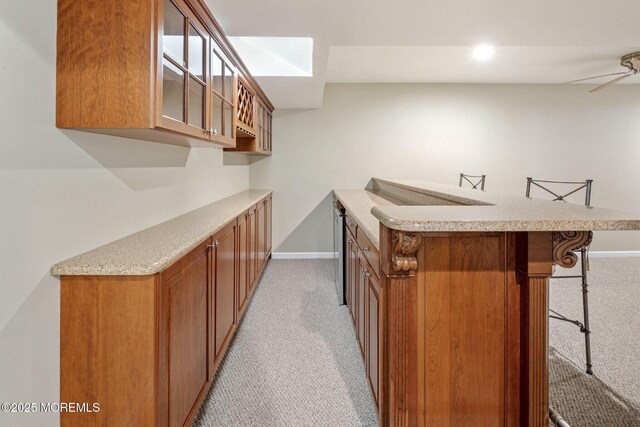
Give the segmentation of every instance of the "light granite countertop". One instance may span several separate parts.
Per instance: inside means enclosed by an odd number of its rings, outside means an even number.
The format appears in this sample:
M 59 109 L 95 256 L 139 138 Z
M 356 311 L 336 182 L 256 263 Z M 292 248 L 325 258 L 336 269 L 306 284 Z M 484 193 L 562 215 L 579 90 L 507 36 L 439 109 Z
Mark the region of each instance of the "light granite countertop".
M 354 190 L 334 190 L 334 193 L 370 240 L 379 249 L 379 222 L 390 228 L 405 231 L 428 232 L 552 231 L 640 230 L 640 213 L 627 212 L 595 207 L 587 209 L 584 205 L 505 195 L 418 180 L 373 178 L 368 189 Z
M 395 204 L 366 190 L 334 190 L 335 195 L 345 208 L 348 215 L 359 225 L 359 229 L 363 231 L 367 237 L 376 248 L 379 249 L 379 220 L 371 214 L 372 207 L 381 206 L 392 206 Z
M 419 193 L 452 201 L 461 204 L 444 206 L 379 206 L 372 208 L 371 213 L 387 227 L 404 231 L 433 232 L 442 231 L 564 231 L 640 230 L 640 213 L 627 212 L 595 207 L 589 209 L 583 205 L 538 199 L 495 194 L 477 190 L 416 180 L 400 179 L 383 179 L 375 178 L 374 181 Z
M 118 240 L 54 265 L 51 269 L 51 274 L 56 276 L 69 275 L 151 275 L 162 271 L 200 244 L 250 207 L 271 193 L 271 190 L 248 190 L 223 199 Z

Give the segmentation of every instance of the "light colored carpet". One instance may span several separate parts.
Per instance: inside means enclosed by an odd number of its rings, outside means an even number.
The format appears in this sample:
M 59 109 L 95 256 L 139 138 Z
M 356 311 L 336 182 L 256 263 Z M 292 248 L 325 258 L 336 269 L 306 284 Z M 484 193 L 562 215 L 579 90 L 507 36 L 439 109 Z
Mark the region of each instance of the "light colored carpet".
M 332 260 L 271 260 L 268 265 L 210 392 L 194 422 L 194 426 L 372 426 L 377 425 L 377 418 L 347 307 L 339 307 L 333 281 L 334 273 Z
M 331 260 L 271 260 L 268 266 L 212 388 L 194 422 L 194 426 L 377 426 L 376 416 L 347 308 L 337 306 L 333 280 L 333 265 Z M 584 339 L 573 324 L 550 320 L 550 403 L 573 427 L 640 426 L 640 266 L 640 258 L 591 259 L 590 284 L 592 347 L 595 375 L 584 374 Z M 567 279 L 551 283 L 551 306 L 566 315 L 580 316 L 581 310 L 580 281 Z M 560 270 L 560 274 L 573 274 L 568 270 Z
M 584 338 L 576 326 L 565 322 L 550 319 L 550 403 L 567 421 L 572 427 L 631 426 L 640 426 L 640 258 L 592 258 L 590 262 L 589 281 L 589 292 L 592 353 L 594 376 L 585 374 Z M 550 306 L 564 315 L 578 320 L 582 319 L 582 299 L 579 279 L 551 280 L 550 291 Z M 556 274 L 568 275 L 579 274 L 577 270 L 558 269 Z

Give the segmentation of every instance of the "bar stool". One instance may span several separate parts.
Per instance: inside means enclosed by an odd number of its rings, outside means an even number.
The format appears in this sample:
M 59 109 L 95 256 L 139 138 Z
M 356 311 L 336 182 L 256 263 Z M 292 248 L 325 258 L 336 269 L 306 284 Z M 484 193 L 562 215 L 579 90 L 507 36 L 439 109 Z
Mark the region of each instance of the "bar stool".
M 587 374 L 593 374 L 591 354 L 589 318 L 587 273 L 588 271 L 588 248 L 582 248 L 580 251 L 581 274 L 569 276 L 558 276 L 552 275 L 549 279 L 581 279 L 583 306 L 583 321 L 573 320 L 549 308 L 551 318 L 571 323 L 579 327 L 580 331 L 584 334 L 585 340 L 586 370 Z M 530 198 L 531 190 L 532 186 L 536 186 L 550 194 L 554 197 L 552 201 L 559 201 L 566 202 L 566 198 L 584 189 L 585 191 L 585 199 L 584 203 L 586 208 L 590 208 L 592 180 L 588 179 L 584 181 L 558 181 L 536 180 L 527 176 L 526 197 Z M 548 188 L 548 184 L 571 185 L 571 191 L 564 194 L 560 194 Z
M 464 179 L 472 186 L 470 187 L 477 190 L 480 185 L 480 189 L 484 191 L 486 175 L 478 175 L 478 176 L 463 174 L 465 173 L 460 173 L 459 182 L 459 187 L 462 187 Z

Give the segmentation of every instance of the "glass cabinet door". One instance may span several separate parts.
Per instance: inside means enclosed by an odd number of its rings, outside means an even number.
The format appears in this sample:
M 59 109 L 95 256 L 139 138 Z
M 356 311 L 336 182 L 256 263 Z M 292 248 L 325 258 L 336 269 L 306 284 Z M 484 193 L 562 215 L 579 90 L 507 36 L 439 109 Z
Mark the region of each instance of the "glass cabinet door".
M 211 112 L 211 127 L 209 131 L 211 139 L 227 144 L 235 145 L 234 98 L 235 70 L 233 66 L 216 44 L 214 39 L 210 38 L 210 59 L 211 73 L 210 96 L 212 105 Z
M 267 133 L 266 131 L 267 136 L 266 147 L 266 151 L 272 151 L 272 145 L 271 147 L 272 137 L 272 116 L 271 112 L 267 111 Z
M 205 136 L 206 124 L 206 79 L 207 37 L 201 24 L 196 20 L 182 0 L 164 0 L 162 44 L 162 116 L 167 119 L 162 121 L 163 125 L 172 129 L 193 134 L 200 137 Z

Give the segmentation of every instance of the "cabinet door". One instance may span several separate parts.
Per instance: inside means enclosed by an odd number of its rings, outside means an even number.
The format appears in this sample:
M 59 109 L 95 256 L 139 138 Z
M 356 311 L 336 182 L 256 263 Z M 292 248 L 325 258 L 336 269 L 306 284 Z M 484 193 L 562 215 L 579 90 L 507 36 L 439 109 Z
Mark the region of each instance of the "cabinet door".
M 380 289 L 378 280 L 366 267 L 364 274 L 366 278 L 367 305 L 368 318 L 367 337 L 367 374 L 373 394 L 376 405 L 378 405 L 379 377 L 380 356 L 379 341 L 380 333 L 379 329 L 380 319 L 379 313 L 380 303 L 379 299 Z
M 222 354 L 222 350 L 225 344 L 231 335 L 236 321 L 235 299 L 236 261 L 237 224 L 234 222 L 226 227 L 213 237 L 214 242 L 215 260 L 215 271 L 212 277 L 215 277 L 214 284 L 215 312 L 214 331 L 215 335 L 213 340 L 215 344 L 214 352 L 215 356 L 213 363 L 217 364 Z
M 224 54 L 222 50 L 216 43 L 215 38 L 210 37 L 210 49 L 209 53 L 211 74 L 209 95 L 211 100 L 209 129 L 210 139 L 230 147 L 235 147 L 236 128 L 235 107 L 237 78 L 234 67 Z
M 266 259 L 266 199 L 259 202 L 256 214 L 257 219 L 256 223 L 257 243 L 257 259 L 256 274 L 260 272 L 263 266 Z
M 349 298 L 348 303 L 353 323 L 356 325 L 357 317 L 357 292 L 358 270 L 358 261 L 356 247 L 356 242 L 348 228 L 347 230 L 347 239 L 348 247 L 347 259 L 348 267 L 347 271 L 348 293 Z M 356 334 L 357 332 L 357 326 L 356 328 Z
M 358 256 L 358 263 L 359 267 L 358 271 L 357 290 L 357 307 L 358 305 L 357 319 L 358 341 L 360 345 L 360 349 L 365 360 L 366 360 L 366 334 L 367 300 L 366 300 L 368 293 L 366 289 L 367 285 L 364 267 L 366 264 L 360 256 Z
M 265 257 L 267 258 L 271 255 L 272 247 L 272 196 L 267 197 L 266 210 L 266 225 L 265 223 L 266 231 L 266 253 Z
M 266 138 L 266 151 L 272 151 L 272 113 L 268 111 L 267 112 L 267 117 Z
M 249 222 L 247 219 L 249 213 L 245 213 L 238 218 L 238 299 L 238 305 L 237 309 L 238 315 L 238 320 L 241 313 L 244 309 L 248 300 L 248 270 L 249 256 L 248 252 L 249 248 L 249 237 L 248 228 Z
M 249 273 L 248 276 L 248 281 L 249 289 L 252 290 L 253 289 L 256 276 L 256 266 L 257 262 L 256 257 L 256 212 L 256 208 L 254 205 L 249 211 L 247 220 L 248 222 L 248 232 L 249 236 L 248 241 L 248 259 L 249 257 L 248 266 Z
M 207 269 L 206 246 L 202 246 L 188 255 L 189 259 L 178 261 L 183 264 L 167 281 L 168 331 L 169 417 L 169 426 L 182 426 L 187 418 L 207 380 Z
M 162 5 L 163 26 L 160 41 L 162 55 L 160 93 L 159 123 L 161 127 L 201 138 L 208 138 L 206 110 L 207 102 L 207 76 L 208 41 L 209 37 L 203 26 L 183 0 L 163 0 Z

